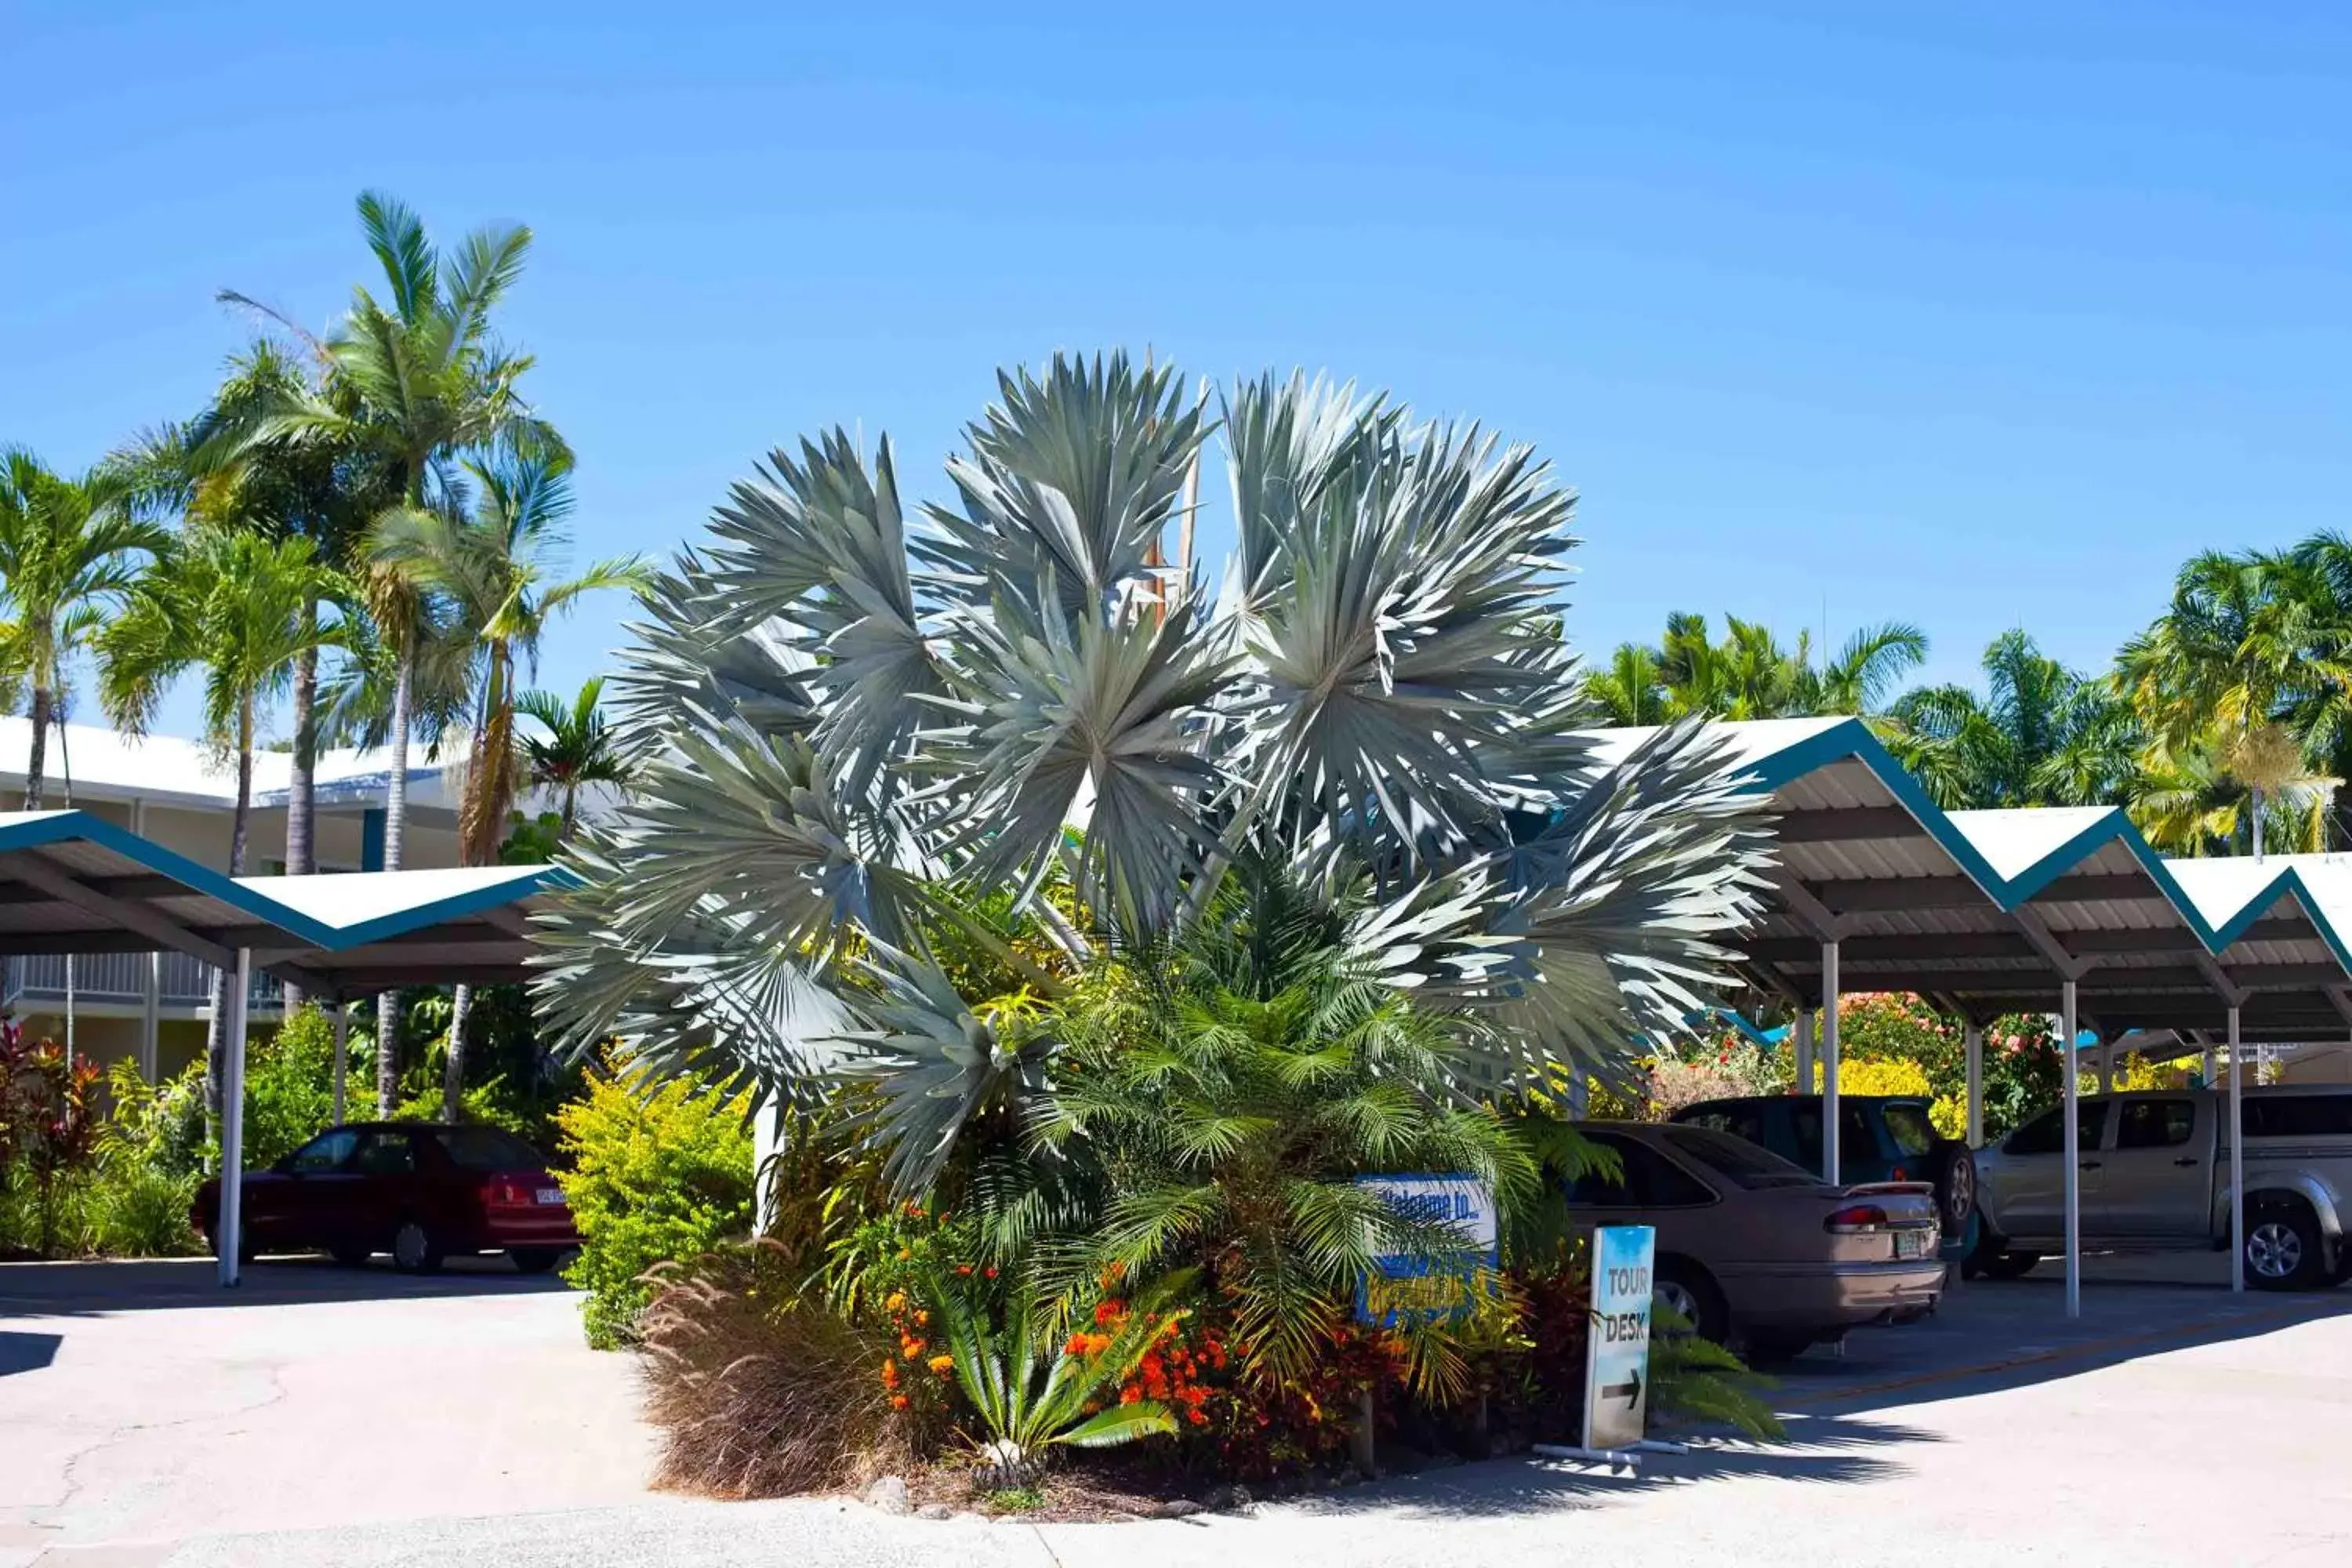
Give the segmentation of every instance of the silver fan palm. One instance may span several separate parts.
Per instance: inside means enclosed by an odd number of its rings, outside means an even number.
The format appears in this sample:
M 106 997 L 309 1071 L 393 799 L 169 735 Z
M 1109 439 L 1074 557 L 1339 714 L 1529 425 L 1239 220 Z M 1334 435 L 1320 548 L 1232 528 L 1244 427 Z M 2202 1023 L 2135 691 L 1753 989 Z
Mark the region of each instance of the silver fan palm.
M 1003 1038 L 931 961 L 925 943 L 949 930 L 1055 987 L 977 908 L 1007 895 L 1045 920 L 1069 951 L 1165 935 L 1201 914 L 1237 858 L 1273 857 L 1354 911 L 1348 942 L 1362 963 L 1459 1020 L 1463 1093 L 1509 1092 L 1566 1068 L 1615 1072 L 1644 1035 L 1674 1031 L 1728 980 L 1724 938 L 1751 919 L 1771 844 L 1757 797 L 1740 789 L 1716 739 L 1695 723 L 1664 730 L 1604 767 L 1558 619 L 1573 498 L 1528 449 L 1317 380 L 1261 378 L 1233 389 L 1220 408 L 1239 548 L 1213 600 L 1159 548 L 1214 429 L 1172 373 L 1111 356 L 1012 374 L 947 470 L 955 497 L 908 525 L 887 439 L 869 461 L 843 431 L 775 456 L 715 512 L 711 540 L 656 584 L 613 691 L 635 771 L 627 806 L 583 836 L 580 886 L 546 931 L 540 999 L 577 1050 L 614 1037 L 656 1068 L 691 1067 L 791 1101 L 863 1078 L 879 1090 L 867 1123 L 907 1191 L 927 1188 L 979 1108 L 1031 1095 L 1050 1080 L 1051 1035 Z M 1066 874 L 1084 931 L 1053 912 L 1039 887 Z

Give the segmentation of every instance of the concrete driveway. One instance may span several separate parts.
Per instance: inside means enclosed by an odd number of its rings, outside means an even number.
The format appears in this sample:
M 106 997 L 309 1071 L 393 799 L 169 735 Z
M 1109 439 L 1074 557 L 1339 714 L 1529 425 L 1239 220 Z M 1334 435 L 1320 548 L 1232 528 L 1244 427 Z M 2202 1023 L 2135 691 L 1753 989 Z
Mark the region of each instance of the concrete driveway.
M 518 1276 L 501 1258 L 452 1263 L 449 1273 L 429 1279 L 306 1262 L 261 1262 L 236 1292 L 217 1289 L 208 1262 L 0 1267 L 0 1568 L 97 1542 L 166 1542 L 197 1535 L 578 1508 L 643 1499 L 653 1436 L 637 1419 L 632 1361 L 584 1348 L 574 1294 L 552 1280 Z
M 1094 1527 L 896 1520 L 837 1500 L 716 1505 L 644 1493 L 651 1436 L 636 1423 L 629 1363 L 582 1349 L 571 1296 L 497 1270 L 419 1281 L 294 1266 L 259 1268 L 236 1307 L 185 1272 L 135 1304 L 21 1284 L 22 1271 L 0 1268 L 0 1563 L 112 1568 L 425 1563 L 810 1565 L 1169 1563 L 1538 1564 L 1940 1565 L 1958 1562 L 2088 1564 L 2263 1563 L 2305 1568 L 2352 1561 L 2352 1488 L 2340 1457 L 2352 1423 L 2352 1291 L 2246 1299 L 2166 1279 L 2209 1268 L 2193 1259 L 2095 1267 L 2084 1321 L 2066 1323 L 2055 1279 L 1967 1286 L 1934 1322 L 1855 1337 L 1845 1358 L 1808 1357 L 1783 1382 L 1790 1444 L 1714 1447 L 1624 1478 L 1525 1458 L 1410 1476 L 1244 1517 Z

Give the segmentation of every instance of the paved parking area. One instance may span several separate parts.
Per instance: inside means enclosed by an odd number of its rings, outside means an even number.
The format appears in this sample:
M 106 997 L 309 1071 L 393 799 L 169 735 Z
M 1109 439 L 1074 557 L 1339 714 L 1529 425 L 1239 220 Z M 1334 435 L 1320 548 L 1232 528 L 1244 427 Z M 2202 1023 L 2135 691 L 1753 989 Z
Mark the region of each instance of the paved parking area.
M 551 1280 L 518 1276 L 503 1259 L 465 1260 L 434 1279 L 302 1262 L 261 1263 L 236 1292 L 219 1290 L 207 1262 L 0 1267 L 0 1562 L 10 1568 L 57 1549 L 271 1530 L 580 1508 L 644 1498 L 653 1437 L 638 1420 L 632 1362 L 584 1348 L 573 1294 Z
M 1114 1527 L 895 1521 L 833 1500 L 729 1506 L 645 1493 L 652 1437 L 636 1421 L 629 1362 L 583 1348 L 572 1296 L 491 1264 L 430 1282 L 284 1264 L 257 1270 L 235 1306 L 223 1306 L 198 1267 L 152 1273 L 0 1272 L 0 1568 L 465 1563 L 898 1564 L 942 1561 L 1060 1568 L 1115 1560 L 1124 1568 L 1182 1563 L 1538 1564 L 1594 1556 L 1616 1564 L 1905 1565 L 1966 1562 L 2086 1564 L 2264 1563 L 2300 1568 L 2352 1561 L 2352 1484 L 2340 1458 L 2352 1423 L 2352 1292 L 2234 1298 L 2212 1287 L 2212 1259 L 2097 1261 L 2081 1323 L 2067 1323 L 2056 1279 L 1967 1285 L 1930 1323 L 1855 1335 L 1843 1357 L 1809 1355 L 1783 1382 L 1790 1445 L 1711 1447 L 1626 1478 L 1523 1458 L 1412 1476 L 1244 1517 Z

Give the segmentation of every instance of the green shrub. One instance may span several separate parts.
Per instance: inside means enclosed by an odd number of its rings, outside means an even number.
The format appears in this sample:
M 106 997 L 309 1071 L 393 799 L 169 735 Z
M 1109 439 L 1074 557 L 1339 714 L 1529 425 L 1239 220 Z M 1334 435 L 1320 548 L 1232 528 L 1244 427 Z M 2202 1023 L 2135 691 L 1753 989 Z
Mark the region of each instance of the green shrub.
M 191 1211 L 200 1177 L 194 1173 L 180 1173 L 132 1161 L 108 1161 L 89 1184 L 85 1212 L 89 1249 L 112 1257 L 161 1257 L 198 1255 L 205 1249 L 191 1220 Z
M 243 1157 L 247 1169 L 269 1166 L 324 1130 L 332 1121 L 332 1025 L 322 1009 L 307 1004 L 295 1011 L 275 1033 L 249 1044 L 246 1077 L 246 1114 Z
M 565 1277 L 588 1293 L 583 1312 L 588 1341 L 597 1348 L 614 1348 L 635 1338 L 635 1319 L 651 1294 L 642 1277 L 658 1263 L 693 1259 L 727 1238 L 748 1234 L 753 1218 L 753 1144 L 748 1122 L 750 1096 L 727 1098 L 685 1078 L 656 1087 L 636 1077 L 601 1072 L 590 1076 L 585 1097 L 563 1107 L 558 1115 L 563 1152 L 574 1168 L 561 1178 L 584 1244 Z
M 465 1088 L 459 1106 L 461 1122 L 491 1124 L 538 1146 L 541 1121 L 516 1108 L 505 1092 L 502 1079 Z M 420 1087 L 394 1105 L 391 1120 L 437 1121 L 441 1121 L 445 1092 L 436 1084 Z

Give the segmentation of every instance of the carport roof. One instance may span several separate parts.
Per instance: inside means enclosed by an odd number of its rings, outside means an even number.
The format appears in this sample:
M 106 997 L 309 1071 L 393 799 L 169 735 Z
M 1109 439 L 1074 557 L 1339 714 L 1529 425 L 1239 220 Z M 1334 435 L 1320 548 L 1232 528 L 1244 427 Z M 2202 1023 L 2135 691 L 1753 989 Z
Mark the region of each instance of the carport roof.
M 404 984 L 523 979 L 530 900 L 551 889 L 562 873 L 548 866 L 231 879 L 86 812 L 0 813 L 0 952 L 43 952 L 177 950 L 226 969 L 239 948 L 252 950 L 256 965 L 315 990 L 341 996 Z
M 2343 1038 L 2352 1023 L 2352 956 L 2340 933 L 2352 929 L 2352 860 L 2329 857 L 2172 861 L 2155 853 L 2120 809 L 2105 807 L 1943 811 L 1859 720 L 1829 718 L 1719 725 L 1736 764 L 1780 806 L 1780 874 L 1767 912 L 1743 946 L 1752 979 L 1793 1003 L 1817 1005 L 1823 987 L 1822 943 L 1839 942 L 1841 991 L 1916 990 L 1975 1018 L 2048 1005 L 2063 978 L 2075 979 L 2085 1016 L 2110 1036 L 2133 1028 L 2217 1028 L 2233 1001 L 2253 1038 Z M 1650 731 L 1613 730 L 1599 736 L 1603 759 L 1615 760 Z

